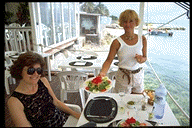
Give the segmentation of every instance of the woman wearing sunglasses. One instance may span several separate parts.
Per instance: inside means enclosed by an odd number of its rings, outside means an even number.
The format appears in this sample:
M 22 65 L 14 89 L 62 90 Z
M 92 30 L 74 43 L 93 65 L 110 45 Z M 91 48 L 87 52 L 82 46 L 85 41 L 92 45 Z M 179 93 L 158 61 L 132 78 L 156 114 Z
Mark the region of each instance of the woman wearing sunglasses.
M 69 115 L 71 115 L 78 119 L 80 117 L 80 113 L 74 111 L 67 106 L 64 103 L 57 99 L 48 81 L 44 76 L 43 70 L 45 63 L 43 58 L 39 54 L 31 52 L 27 52 L 25 53 L 20 55 L 19 57 L 14 63 L 10 70 L 11 75 L 19 81 L 17 88 L 16 88 L 11 96 L 8 101 L 8 106 L 10 113 L 12 119 L 16 127 L 25 127 L 32 126 L 37 127 L 42 126 L 59 127 L 63 126 L 68 118 Z

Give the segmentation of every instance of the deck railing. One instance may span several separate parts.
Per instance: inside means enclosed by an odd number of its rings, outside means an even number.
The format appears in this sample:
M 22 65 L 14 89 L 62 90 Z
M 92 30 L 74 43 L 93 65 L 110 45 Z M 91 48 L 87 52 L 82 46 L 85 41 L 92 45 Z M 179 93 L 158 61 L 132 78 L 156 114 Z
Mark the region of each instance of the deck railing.
M 173 97 L 170 93 L 169 90 L 167 94 L 169 97 L 173 102 L 179 109 L 187 119 L 188 120 L 183 121 L 186 123 L 184 124 L 189 124 L 190 118 L 189 116 L 182 108 Z M 152 66 L 149 60 L 147 60 L 148 63 L 154 74 L 158 81 L 162 84 L 162 83 L 159 77 Z
M 5 27 L 5 50 L 8 51 L 16 51 L 21 52 L 32 51 L 33 49 L 32 36 L 31 27 Z

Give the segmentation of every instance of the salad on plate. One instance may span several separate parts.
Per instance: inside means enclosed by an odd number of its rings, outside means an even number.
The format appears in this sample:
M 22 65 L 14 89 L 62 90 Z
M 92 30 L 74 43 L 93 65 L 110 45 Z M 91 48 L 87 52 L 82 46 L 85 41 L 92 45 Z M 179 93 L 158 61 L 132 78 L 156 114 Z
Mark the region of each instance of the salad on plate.
M 122 120 L 117 123 L 117 127 L 136 127 L 147 126 L 151 126 L 149 124 L 145 122 L 145 123 L 137 121 L 137 120 L 132 117 L 130 118 L 125 119 L 127 120 Z
M 84 86 L 86 91 L 94 93 L 106 92 L 110 90 L 112 88 L 111 81 L 107 76 L 103 77 L 99 76 L 95 77 L 89 79 L 85 81 Z

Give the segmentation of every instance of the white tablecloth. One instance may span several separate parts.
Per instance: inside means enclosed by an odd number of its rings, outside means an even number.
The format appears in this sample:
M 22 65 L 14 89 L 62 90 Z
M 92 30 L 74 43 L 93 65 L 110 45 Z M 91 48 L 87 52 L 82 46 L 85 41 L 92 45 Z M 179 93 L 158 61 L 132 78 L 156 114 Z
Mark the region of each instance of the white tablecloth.
M 168 104 L 166 103 L 165 109 L 165 113 L 163 118 L 161 119 L 156 119 L 154 118 L 151 120 L 156 121 L 160 124 L 158 125 L 167 126 L 178 126 L 180 125 L 173 113 Z M 128 117 L 127 112 L 129 112 L 129 116 L 131 117 L 135 117 L 136 115 L 136 114 L 134 109 L 128 109 L 126 106 L 125 108 L 125 112 L 126 113 L 122 114 L 118 111 L 118 112 L 115 118 L 111 121 L 107 123 L 97 123 L 97 126 L 107 126 L 112 122 L 116 120 L 123 119 L 127 119 Z M 117 103 L 117 105 L 120 100 L 120 98 L 118 94 L 116 93 L 109 93 L 95 94 L 91 93 L 85 105 L 86 106 L 89 100 L 95 98 L 93 97 L 102 96 L 107 96 L 111 97 L 116 100 Z M 144 120 L 148 119 L 148 114 L 152 109 L 154 107 L 148 104 L 147 105 L 147 110 L 145 111 L 139 110 L 137 115 L 139 116 L 137 118 L 141 120 L 141 121 Z M 126 94 L 123 98 L 123 100 L 126 104 L 127 102 L 127 101 L 135 99 L 136 100 L 142 99 L 143 95 L 137 94 Z M 81 116 L 77 124 L 77 128 L 78 127 L 88 122 L 89 122 L 84 116 L 84 109 L 81 114 Z

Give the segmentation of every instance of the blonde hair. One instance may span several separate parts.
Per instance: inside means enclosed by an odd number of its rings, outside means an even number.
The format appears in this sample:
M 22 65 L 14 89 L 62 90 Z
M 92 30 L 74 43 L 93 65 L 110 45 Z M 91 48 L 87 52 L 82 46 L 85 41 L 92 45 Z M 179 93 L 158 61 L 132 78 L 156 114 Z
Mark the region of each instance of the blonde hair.
M 130 20 L 134 20 L 133 19 L 136 21 L 136 25 L 137 27 L 140 23 L 140 20 L 137 13 L 133 10 L 129 9 L 128 9 L 124 11 L 120 14 L 119 20 L 119 24 L 122 28 L 123 26 L 123 22 Z

